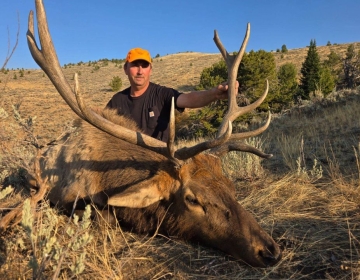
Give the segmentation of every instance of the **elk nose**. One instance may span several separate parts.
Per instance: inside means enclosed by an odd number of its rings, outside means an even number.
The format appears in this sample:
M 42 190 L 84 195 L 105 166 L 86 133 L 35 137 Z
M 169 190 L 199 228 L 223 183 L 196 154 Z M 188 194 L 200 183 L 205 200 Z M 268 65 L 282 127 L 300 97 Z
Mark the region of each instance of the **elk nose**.
M 264 265 L 267 266 L 271 266 L 277 263 L 281 259 L 282 255 L 280 248 L 277 246 L 268 246 L 270 247 L 265 247 L 264 249 L 259 251 L 259 255 L 263 261 Z

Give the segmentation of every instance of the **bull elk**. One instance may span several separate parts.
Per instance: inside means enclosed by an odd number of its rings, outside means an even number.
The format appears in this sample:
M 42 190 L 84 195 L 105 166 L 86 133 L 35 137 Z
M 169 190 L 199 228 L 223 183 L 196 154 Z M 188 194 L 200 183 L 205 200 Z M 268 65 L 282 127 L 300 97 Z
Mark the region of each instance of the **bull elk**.
M 92 110 L 85 105 L 79 91 L 77 76 L 73 90 L 62 72 L 48 28 L 46 16 L 42 0 L 35 0 L 39 36 L 41 48 L 37 45 L 34 34 L 33 10 L 29 15 L 27 38 L 30 51 L 34 59 L 47 75 L 63 98 L 80 119 L 74 121 L 75 131 L 67 134 L 57 144 L 47 148 L 40 163 L 42 179 L 47 179 L 50 186 L 48 197 L 52 203 L 63 209 L 70 211 L 77 200 L 76 206 L 80 211 L 84 205 L 90 203 L 132 230 L 143 233 L 158 232 L 186 240 L 197 241 L 209 246 L 217 248 L 252 266 L 263 267 L 274 265 L 281 259 L 281 250 L 271 237 L 263 230 L 255 220 L 235 199 L 235 188 L 232 182 L 222 174 L 220 158 L 216 155 L 235 150 L 253 153 L 265 159 L 272 156 L 238 140 L 257 135 L 266 129 L 270 122 L 270 115 L 265 125 L 257 130 L 245 133 L 232 134 L 232 121 L 239 116 L 253 110 L 260 105 L 267 95 L 268 83 L 264 93 L 256 102 L 244 107 L 239 107 L 236 102 L 235 86 L 237 71 L 249 37 L 250 29 L 248 24 L 245 38 L 237 55 L 229 55 L 215 31 L 214 40 L 227 64 L 229 89 L 228 94 L 229 109 L 218 131 L 216 138 L 189 147 L 177 148 L 175 144 L 174 111 L 172 107 L 169 142 L 165 143 L 142 133 L 131 120 L 108 110 Z

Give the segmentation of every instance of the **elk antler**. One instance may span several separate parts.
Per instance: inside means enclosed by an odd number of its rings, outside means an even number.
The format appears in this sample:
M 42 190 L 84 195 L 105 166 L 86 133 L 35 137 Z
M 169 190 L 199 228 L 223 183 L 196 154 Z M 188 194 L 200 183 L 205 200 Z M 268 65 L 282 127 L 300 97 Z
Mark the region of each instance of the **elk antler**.
M 245 107 L 239 108 L 236 103 L 236 98 L 235 87 L 237 71 L 239 65 L 245 49 L 249 35 L 249 26 L 240 51 L 234 60 L 227 52 L 220 41 L 215 30 L 215 41 L 227 64 L 229 71 L 229 110 L 223 121 L 216 138 L 195 145 L 191 147 L 185 147 L 175 150 L 174 143 L 175 132 L 174 119 L 174 108 L 172 110 L 170 125 L 170 137 L 167 144 L 142 133 L 131 130 L 113 123 L 102 117 L 86 106 L 80 94 L 77 76 L 75 74 L 75 89 L 73 90 L 66 79 L 60 66 L 50 34 L 47 22 L 46 15 L 42 0 L 35 0 L 37 16 L 38 29 L 41 51 L 37 45 L 34 34 L 34 29 L 33 10 L 29 14 L 27 38 L 29 48 L 32 55 L 37 64 L 42 68 L 54 85 L 57 90 L 73 111 L 81 118 L 101 130 L 113 136 L 133 144 L 135 144 L 163 155 L 171 159 L 176 163 L 181 163 L 180 161 L 188 159 L 205 150 L 211 149 L 222 145 L 230 139 L 235 140 L 250 137 L 258 134 L 267 128 L 269 121 L 262 129 L 246 133 L 242 133 L 231 136 L 232 129 L 231 122 L 238 116 L 254 109 L 261 104 L 267 93 L 267 89 L 262 97 L 252 104 Z M 243 145 L 232 145 L 229 149 L 236 146 L 243 147 Z
M 228 77 L 228 110 L 224 117 L 224 118 L 217 133 L 217 137 L 225 133 L 228 125 L 238 117 L 254 110 L 263 102 L 267 95 L 268 91 L 268 81 L 266 81 L 266 88 L 261 97 L 254 102 L 244 107 L 239 107 L 236 100 L 236 80 L 239 67 L 242 58 L 245 52 L 245 49 L 247 45 L 250 34 L 250 24 L 248 23 L 244 39 L 239 51 L 236 55 L 230 55 L 223 45 L 216 30 L 214 32 L 214 40 L 216 45 L 220 51 L 227 65 Z M 270 123 L 271 115 L 269 111 L 269 116 L 267 122 L 261 127 L 252 131 L 233 134 L 228 142 L 226 143 L 227 147 L 217 147 L 211 151 L 218 154 L 220 150 L 225 151 L 237 150 L 247 152 L 251 152 L 263 158 L 269 158 L 273 155 L 263 153 L 255 148 L 245 144 L 236 142 L 235 140 L 245 139 L 259 134 L 266 130 Z
M 167 144 L 149 136 L 126 128 L 115 124 L 102 117 L 86 106 L 80 94 L 77 76 L 75 74 L 75 89 L 73 90 L 66 79 L 61 69 L 51 37 L 48 26 L 44 6 L 42 0 L 35 0 L 36 9 L 36 13 L 41 50 L 39 48 L 36 42 L 34 34 L 34 28 L 33 11 L 30 11 L 28 22 L 27 40 L 30 51 L 35 61 L 43 70 L 52 82 L 57 90 L 73 111 L 81 118 L 101 130 L 120 139 L 140 146 L 156 152 L 174 160 L 185 160 L 203 151 L 217 146 L 222 144 L 230 138 L 231 132 L 231 127 L 229 126 L 226 132 L 220 137 L 189 147 L 182 148 L 175 151 L 174 144 L 174 136 L 170 137 L 171 140 Z M 173 120 L 170 128 L 172 135 L 175 133 L 174 122 Z
M 57 90 L 73 111 L 81 118 L 102 130 L 112 135 L 121 139 L 153 150 L 162 154 L 167 154 L 166 145 L 162 142 L 149 136 L 121 127 L 115 126 L 111 122 L 100 116 L 93 111 L 82 106 L 82 110 L 79 106 L 78 102 L 82 98 L 75 99 L 75 96 L 78 95 L 78 84 L 76 79 L 75 91 L 74 92 L 65 77 L 60 66 L 48 27 L 45 10 L 43 5 L 42 0 L 35 0 L 36 12 L 41 50 L 39 49 L 34 36 L 34 30 L 33 11 L 30 11 L 28 25 L 27 39 L 29 48 L 32 55 L 37 64 L 39 65 L 50 79 Z

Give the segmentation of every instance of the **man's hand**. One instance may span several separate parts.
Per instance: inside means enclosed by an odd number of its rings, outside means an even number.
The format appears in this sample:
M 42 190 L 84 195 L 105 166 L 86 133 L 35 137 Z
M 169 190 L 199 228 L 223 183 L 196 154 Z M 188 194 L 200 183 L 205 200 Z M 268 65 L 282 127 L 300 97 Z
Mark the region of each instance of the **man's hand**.
M 217 91 L 216 96 L 217 99 L 227 99 L 228 97 L 228 82 L 224 82 L 216 87 L 215 90 Z M 235 88 L 235 94 L 239 93 L 238 92 L 239 83 L 240 82 L 236 81 Z
M 228 84 L 229 83 L 225 82 L 209 90 L 195 91 L 188 93 L 184 94 L 180 94 L 177 99 L 176 104 L 179 108 L 200 108 L 209 104 L 217 100 L 224 99 L 228 99 Z M 239 85 L 238 81 L 236 81 L 235 96 L 238 92 Z

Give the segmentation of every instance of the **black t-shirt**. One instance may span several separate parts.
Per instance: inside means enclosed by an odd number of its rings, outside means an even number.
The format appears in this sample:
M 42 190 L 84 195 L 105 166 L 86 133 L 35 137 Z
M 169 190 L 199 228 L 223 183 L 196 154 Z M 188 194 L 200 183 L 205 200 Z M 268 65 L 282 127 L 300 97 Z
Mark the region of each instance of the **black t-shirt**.
M 171 101 L 173 96 L 175 100 L 175 104 L 178 97 L 181 93 L 171 88 L 169 88 L 152 83 L 150 83 L 146 91 L 140 97 L 130 97 L 130 87 L 115 94 L 105 107 L 110 108 L 116 108 L 119 114 L 128 116 L 132 118 L 142 130 L 146 134 L 165 142 L 168 140 L 169 126 L 168 126 L 170 117 Z M 175 107 L 178 111 L 182 112 L 184 109 Z

